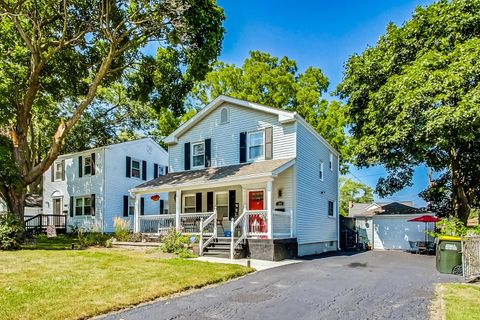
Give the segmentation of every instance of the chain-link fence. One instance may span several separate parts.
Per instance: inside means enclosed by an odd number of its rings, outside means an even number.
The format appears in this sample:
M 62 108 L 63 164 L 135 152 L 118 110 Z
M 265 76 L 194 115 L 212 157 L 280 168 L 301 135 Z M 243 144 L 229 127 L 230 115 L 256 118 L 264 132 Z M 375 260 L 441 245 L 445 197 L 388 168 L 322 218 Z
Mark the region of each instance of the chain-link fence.
M 462 239 L 463 262 L 462 260 L 463 267 L 463 274 L 465 281 L 470 282 L 480 278 L 480 236 L 469 236 Z

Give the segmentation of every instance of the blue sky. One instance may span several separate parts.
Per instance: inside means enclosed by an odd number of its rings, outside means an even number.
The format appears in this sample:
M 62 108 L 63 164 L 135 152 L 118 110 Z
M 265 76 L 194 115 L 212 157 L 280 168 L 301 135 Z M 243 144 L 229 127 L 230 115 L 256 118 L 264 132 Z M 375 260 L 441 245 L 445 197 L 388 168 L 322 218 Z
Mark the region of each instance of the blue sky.
M 428 5 L 431 1 L 384 0 L 370 1 L 285 1 L 218 0 L 219 5 L 224 9 L 227 18 L 225 24 L 226 32 L 221 55 L 219 59 L 225 62 L 240 65 L 248 55 L 249 50 L 261 50 L 276 56 L 286 56 L 297 61 L 300 72 L 310 66 L 319 67 L 330 80 L 330 92 L 342 80 L 343 65 L 350 55 L 362 52 L 369 45 L 374 45 L 379 37 L 384 33 L 387 24 L 391 22 L 400 25 L 411 17 L 415 7 Z M 417 206 L 424 206 L 425 202 L 417 194 L 427 186 L 427 168 L 420 167 L 415 170 L 413 185 L 383 201 L 392 201 L 413 200 Z M 383 168 L 379 167 L 358 170 L 352 167 L 350 177 L 374 187 L 378 178 L 385 175 Z

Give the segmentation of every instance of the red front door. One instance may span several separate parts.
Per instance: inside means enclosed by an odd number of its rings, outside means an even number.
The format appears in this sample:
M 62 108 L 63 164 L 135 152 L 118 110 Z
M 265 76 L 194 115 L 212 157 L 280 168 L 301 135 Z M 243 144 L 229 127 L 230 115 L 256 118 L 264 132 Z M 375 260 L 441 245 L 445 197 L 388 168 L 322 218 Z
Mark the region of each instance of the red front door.
M 264 210 L 264 191 L 262 190 L 258 191 L 249 191 L 249 210 Z

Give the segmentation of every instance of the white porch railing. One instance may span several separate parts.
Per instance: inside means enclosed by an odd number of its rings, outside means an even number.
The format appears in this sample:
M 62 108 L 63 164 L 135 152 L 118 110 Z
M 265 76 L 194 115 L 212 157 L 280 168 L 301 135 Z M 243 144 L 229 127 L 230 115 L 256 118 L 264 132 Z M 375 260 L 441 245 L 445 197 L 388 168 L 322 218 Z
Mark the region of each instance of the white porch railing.
M 272 211 L 272 218 L 273 234 L 274 238 L 279 238 L 286 237 L 293 238 L 293 215 L 291 210 L 283 212 L 284 211 Z
M 205 248 L 212 242 L 217 238 L 217 212 L 216 207 L 214 211 L 207 219 L 203 220 L 203 216 L 200 220 L 199 228 L 200 232 L 199 243 L 199 255 L 202 256 Z M 204 241 L 204 235 L 209 235 L 210 237 Z
M 192 234 L 200 234 L 201 232 L 200 223 L 202 219 L 206 219 L 213 215 L 214 212 L 200 212 L 196 213 L 181 213 L 180 216 L 180 223 L 181 229 L 183 233 Z
M 268 238 L 268 214 L 267 210 L 250 210 L 246 212 L 246 217 L 248 224 L 247 236 L 249 237 Z
M 142 233 L 160 234 L 168 232 L 170 229 L 175 228 L 175 221 L 176 217 L 175 214 L 170 214 L 166 215 L 165 214 L 161 215 L 144 215 L 139 217 L 139 232 Z
M 234 260 L 235 249 L 239 246 L 241 242 L 247 238 L 248 230 L 248 212 L 245 207 L 242 213 L 236 220 L 232 219 L 231 222 L 231 237 L 230 254 L 230 258 Z M 239 236 L 237 240 L 235 240 L 235 235 L 239 232 Z

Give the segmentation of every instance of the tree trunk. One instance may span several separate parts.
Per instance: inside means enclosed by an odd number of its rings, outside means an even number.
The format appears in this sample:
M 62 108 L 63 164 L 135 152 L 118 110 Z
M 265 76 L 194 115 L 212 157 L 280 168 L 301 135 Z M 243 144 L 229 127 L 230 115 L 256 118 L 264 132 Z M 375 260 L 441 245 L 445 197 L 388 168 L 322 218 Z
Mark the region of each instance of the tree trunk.
M 470 210 L 470 205 L 465 192 L 465 188 L 463 184 L 459 173 L 457 169 L 458 167 L 458 161 L 456 151 L 451 150 L 450 155 L 451 157 L 450 170 L 452 182 L 452 196 L 454 215 L 459 219 L 466 225 L 469 216 Z
M 21 221 L 24 221 L 24 212 L 26 193 L 25 188 L 9 187 L 4 187 L 5 193 L 4 191 L 5 200 L 7 205 L 8 211 L 18 216 Z

